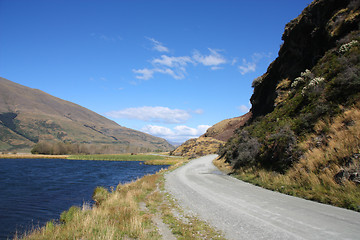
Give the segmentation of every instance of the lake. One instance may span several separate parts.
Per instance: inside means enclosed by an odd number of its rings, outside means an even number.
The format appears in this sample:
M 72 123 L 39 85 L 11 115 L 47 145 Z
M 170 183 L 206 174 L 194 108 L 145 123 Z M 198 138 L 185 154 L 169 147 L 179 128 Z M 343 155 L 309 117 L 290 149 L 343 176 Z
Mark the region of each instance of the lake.
M 92 196 L 94 189 L 98 186 L 109 187 L 115 187 L 120 183 L 126 183 L 148 174 L 152 174 L 163 168 L 167 168 L 167 166 L 159 166 L 145 165 L 140 162 L 129 161 L 124 162 L 116 161 L 89 161 L 57 159 L 0 159 L 0 239 L 12 238 L 16 230 L 21 233 L 33 227 L 41 226 L 51 219 L 59 219 L 61 212 L 69 209 L 72 205 L 82 206 L 83 202 L 92 203 Z

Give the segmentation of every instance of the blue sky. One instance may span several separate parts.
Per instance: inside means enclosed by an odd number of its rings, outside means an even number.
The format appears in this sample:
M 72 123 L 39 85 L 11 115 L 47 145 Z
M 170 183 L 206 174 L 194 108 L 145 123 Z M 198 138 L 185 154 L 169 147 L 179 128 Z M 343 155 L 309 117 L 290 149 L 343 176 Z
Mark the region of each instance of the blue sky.
M 132 0 L 0 0 L 0 76 L 29 87 L 39 89 L 57 97 L 76 103 L 111 119 L 123 126 L 165 138 L 170 141 L 180 142 L 203 134 L 208 127 L 222 120 L 242 115 L 250 109 L 249 100 L 253 90 L 251 86 L 253 79 L 263 74 L 271 62 L 276 58 L 282 41 L 281 37 L 286 23 L 298 16 L 311 0 L 206 0 L 168 0 L 164 1 Z

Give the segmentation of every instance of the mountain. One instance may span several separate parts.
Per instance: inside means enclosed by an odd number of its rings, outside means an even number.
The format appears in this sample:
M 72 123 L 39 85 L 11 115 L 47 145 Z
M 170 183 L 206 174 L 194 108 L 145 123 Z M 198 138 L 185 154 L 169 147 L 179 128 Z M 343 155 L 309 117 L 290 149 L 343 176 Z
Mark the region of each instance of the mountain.
M 242 116 L 224 120 L 216 124 L 208 129 L 205 134 L 204 134 L 198 138 L 191 139 L 180 145 L 175 150 L 170 152 L 171 155 L 188 157 L 193 158 L 206 155 L 211 154 L 217 153 L 220 147 L 224 145 L 226 141 L 230 139 L 234 134 L 235 130 L 241 127 L 246 124 L 251 117 L 251 113 L 250 112 Z
M 218 126 L 227 125 L 228 120 L 218 123 L 202 137 L 219 137 L 225 135 L 224 144 L 219 144 L 217 149 L 211 148 L 213 152 L 217 151 L 221 158 L 214 163 L 220 166 L 226 164 L 237 177 L 269 189 L 325 203 L 360 211 L 360 0 L 315 0 L 296 18 L 287 24 L 282 38 L 284 42 L 280 48 L 278 56 L 269 66 L 265 74 L 255 79 L 252 84 L 254 91 L 251 97 L 252 108 L 249 113 L 250 117 L 238 125 L 234 124 L 235 130 L 228 131 Z M 188 151 L 192 151 L 192 147 L 187 147 Z M 191 146 L 196 146 L 196 139 Z
M 309 148 L 302 145 L 309 145 L 329 144 L 329 130 L 332 126 L 332 122 L 349 110 L 357 109 L 360 97 L 360 1 L 341 0 L 316 0 L 311 3 L 299 16 L 286 25 L 282 38 L 284 42 L 279 51 L 279 55 L 268 68 L 266 73 L 253 81 L 254 92 L 251 98 L 252 107 L 251 109 L 252 117 L 247 125 L 237 130 L 237 134 L 229 141 L 221 152 L 230 164 L 235 168 L 257 164 L 261 167 L 279 172 L 285 172 L 301 159 Z M 317 130 L 322 122 L 326 123 L 322 130 Z M 351 125 L 360 120 L 355 118 L 351 121 Z M 308 140 L 313 138 L 318 140 Z
M 209 128 L 203 136 L 204 137 L 211 137 L 221 141 L 228 141 L 234 134 L 235 130 L 243 126 L 248 122 L 252 115 L 252 113 L 250 112 L 243 115 L 243 116 L 227 119 L 224 120 L 220 122 Z
M 96 113 L 78 105 L 50 95 L 40 90 L 29 88 L 0 77 L 0 151 L 19 151 L 28 150 L 34 146 L 37 142 L 60 142 L 73 143 L 85 145 L 94 152 L 118 153 L 123 152 L 156 151 L 154 150 L 165 151 L 173 149 L 171 145 L 163 139 L 124 127 Z

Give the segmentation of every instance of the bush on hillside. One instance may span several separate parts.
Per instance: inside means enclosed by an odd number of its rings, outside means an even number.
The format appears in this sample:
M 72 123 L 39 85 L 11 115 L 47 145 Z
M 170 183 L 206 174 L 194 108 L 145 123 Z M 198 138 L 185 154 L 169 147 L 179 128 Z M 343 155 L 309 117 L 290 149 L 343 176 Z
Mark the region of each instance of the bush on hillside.
M 294 162 L 298 161 L 301 154 L 301 152 L 297 145 L 297 138 L 294 132 L 290 128 L 288 125 L 277 130 L 277 132 L 268 136 L 264 145 L 263 146 L 260 156 L 261 165 L 265 168 L 271 170 L 283 173 L 292 166 Z
M 236 138 L 232 141 L 231 145 L 226 147 L 222 150 L 224 155 L 225 155 L 228 162 L 236 169 L 246 166 L 250 166 L 256 163 L 256 161 L 260 148 L 260 144 L 256 137 L 251 137 L 249 133 L 246 130 L 239 132 Z

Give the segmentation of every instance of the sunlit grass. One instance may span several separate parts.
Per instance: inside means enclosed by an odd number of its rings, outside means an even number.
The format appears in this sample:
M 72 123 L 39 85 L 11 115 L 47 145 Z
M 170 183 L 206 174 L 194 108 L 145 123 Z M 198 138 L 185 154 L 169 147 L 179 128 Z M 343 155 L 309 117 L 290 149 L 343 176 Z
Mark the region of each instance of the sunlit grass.
M 325 123 L 330 121 L 320 121 L 316 124 L 315 129 L 316 133 L 309 135 L 307 140 L 302 143 L 303 148 L 308 149 L 302 159 L 285 173 L 283 174 L 254 167 L 241 168 L 235 172 L 234 176 L 240 179 L 269 189 L 296 196 L 357 211 L 360 211 L 360 185 L 345 179 L 340 182 L 336 182 L 335 177 L 340 170 L 353 168 L 360 165 L 360 159 L 352 157 L 360 153 L 360 110 L 357 108 L 352 108 L 332 120 L 331 124 Z M 315 138 L 322 132 L 327 132 L 327 143 L 318 147 L 313 147 Z M 217 163 L 218 166 L 227 166 L 223 163 Z
M 205 222 L 194 217 L 185 216 L 185 221 L 174 216 L 172 209 L 176 209 L 176 211 L 182 211 L 172 198 L 164 190 L 164 174 L 167 170 L 163 170 L 153 175 L 147 175 L 135 181 L 125 184 L 120 184 L 112 191 L 99 187 L 95 189 L 93 197 L 96 203 L 91 207 L 89 204 L 85 204 L 81 207 L 73 207 L 61 214 L 60 221 L 50 221 L 40 228 L 36 228 L 22 236 L 18 235 L 14 237 L 15 240 L 20 239 L 36 240 L 40 239 L 132 239 L 164 239 L 159 233 L 156 225 L 154 221 L 154 216 L 160 216 L 163 222 L 167 224 L 175 238 L 180 239 L 223 239 L 222 235 L 213 229 Z M 182 165 L 187 159 L 182 159 L 168 170 L 173 170 Z M 141 205 L 145 205 L 146 209 L 142 209 Z

